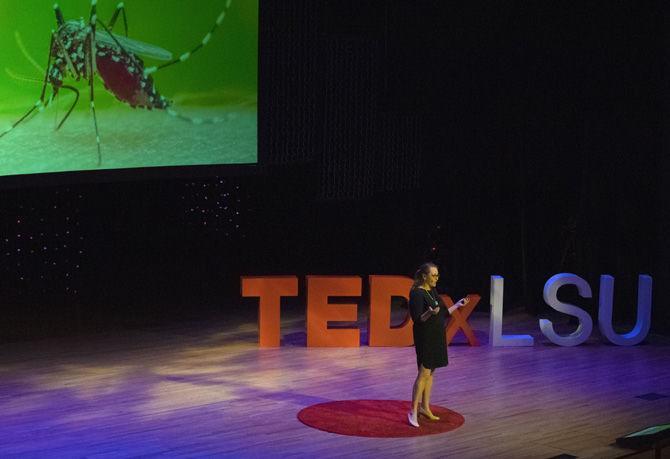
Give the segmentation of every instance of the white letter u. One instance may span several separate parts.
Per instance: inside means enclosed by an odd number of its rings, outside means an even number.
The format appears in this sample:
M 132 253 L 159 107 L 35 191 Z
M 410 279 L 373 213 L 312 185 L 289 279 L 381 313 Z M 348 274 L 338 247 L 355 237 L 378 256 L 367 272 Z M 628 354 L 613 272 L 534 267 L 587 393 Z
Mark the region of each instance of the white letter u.
M 600 282 L 599 302 L 598 325 L 602 335 L 614 344 L 624 346 L 631 346 L 640 343 L 647 335 L 650 329 L 651 322 L 652 290 L 652 277 L 648 275 L 639 275 L 638 284 L 637 318 L 636 323 L 632 331 L 626 334 L 621 335 L 614 332 L 612 325 L 613 305 L 613 294 L 614 278 L 609 275 L 601 275 Z

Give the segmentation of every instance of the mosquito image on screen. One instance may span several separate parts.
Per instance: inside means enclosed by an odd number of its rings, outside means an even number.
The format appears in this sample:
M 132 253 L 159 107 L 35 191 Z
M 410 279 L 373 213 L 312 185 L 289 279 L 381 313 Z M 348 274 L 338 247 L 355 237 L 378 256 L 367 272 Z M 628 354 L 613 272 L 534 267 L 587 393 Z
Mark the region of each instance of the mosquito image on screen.
M 57 124 L 56 129 L 60 128 L 69 117 L 80 98 L 80 91 L 70 83 L 82 81 L 87 82 L 96 145 L 98 166 L 102 163 L 100 130 L 96 115 L 94 82 L 96 75 L 102 80 L 104 87 L 120 101 L 134 108 L 165 110 L 168 114 L 197 124 L 220 121 L 216 118 L 207 119 L 186 117 L 171 108 L 171 101 L 160 94 L 154 83 L 153 73 L 172 65 L 184 62 L 210 42 L 215 32 L 223 22 L 232 0 L 226 0 L 221 11 L 212 26 L 199 43 L 178 57 L 173 57 L 172 53 L 158 46 L 129 38 L 125 3 L 118 4 L 109 22 L 105 23 L 97 17 L 97 0 L 92 0 L 87 22 L 83 18 L 66 20 L 58 4 L 53 5 L 57 28 L 52 31 L 47 66 L 39 98 L 31 108 L 7 129 L 0 133 L 0 139 L 49 106 L 63 89 L 74 93 L 74 100 L 63 117 Z M 114 28 L 120 16 L 123 23 L 123 36 L 114 32 Z M 163 63 L 159 65 L 146 67 L 142 58 L 149 58 Z M 47 96 L 48 87 L 52 92 Z

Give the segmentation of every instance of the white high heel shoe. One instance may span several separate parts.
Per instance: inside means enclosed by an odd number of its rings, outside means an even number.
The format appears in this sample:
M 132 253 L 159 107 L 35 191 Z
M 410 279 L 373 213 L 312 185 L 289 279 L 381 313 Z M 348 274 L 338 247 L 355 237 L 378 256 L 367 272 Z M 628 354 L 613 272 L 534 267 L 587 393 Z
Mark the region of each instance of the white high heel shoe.
M 406 416 L 408 416 L 408 420 L 409 424 L 415 427 L 420 427 L 420 426 L 417 420 L 414 419 L 411 412 Z

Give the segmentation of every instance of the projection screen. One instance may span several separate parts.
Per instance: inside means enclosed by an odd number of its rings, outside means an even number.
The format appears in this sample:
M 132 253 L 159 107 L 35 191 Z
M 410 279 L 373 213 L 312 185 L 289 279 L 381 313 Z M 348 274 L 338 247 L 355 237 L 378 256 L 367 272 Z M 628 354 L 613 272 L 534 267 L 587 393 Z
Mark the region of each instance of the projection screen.
M 62 0 L 56 4 L 46 0 L 2 0 L 0 7 L 0 176 L 56 172 L 149 167 L 257 163 L 258 0 L 127 0 L 121 3 L 105 0 Z

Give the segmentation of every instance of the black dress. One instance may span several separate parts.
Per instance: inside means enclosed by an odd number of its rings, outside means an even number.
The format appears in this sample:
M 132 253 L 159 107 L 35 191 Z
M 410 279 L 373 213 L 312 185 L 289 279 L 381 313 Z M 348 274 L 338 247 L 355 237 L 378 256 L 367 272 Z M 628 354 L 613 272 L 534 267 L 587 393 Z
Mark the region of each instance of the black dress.
M 417 367 L 423 364 L 424 368 L 431 369 L 448 365 L 447 349 L 445 331 L 446 306 L 434 287 L 430 292 L 418 287 L 410 291 L 409 309 L 413 322 L 413 334 L 417 358 Z M 425 322 L 421 321 L 420 316 L 428 310 L 429 305 L 434 308 L 437 304 L 441 307 L 437 315 L 431 314 Z

